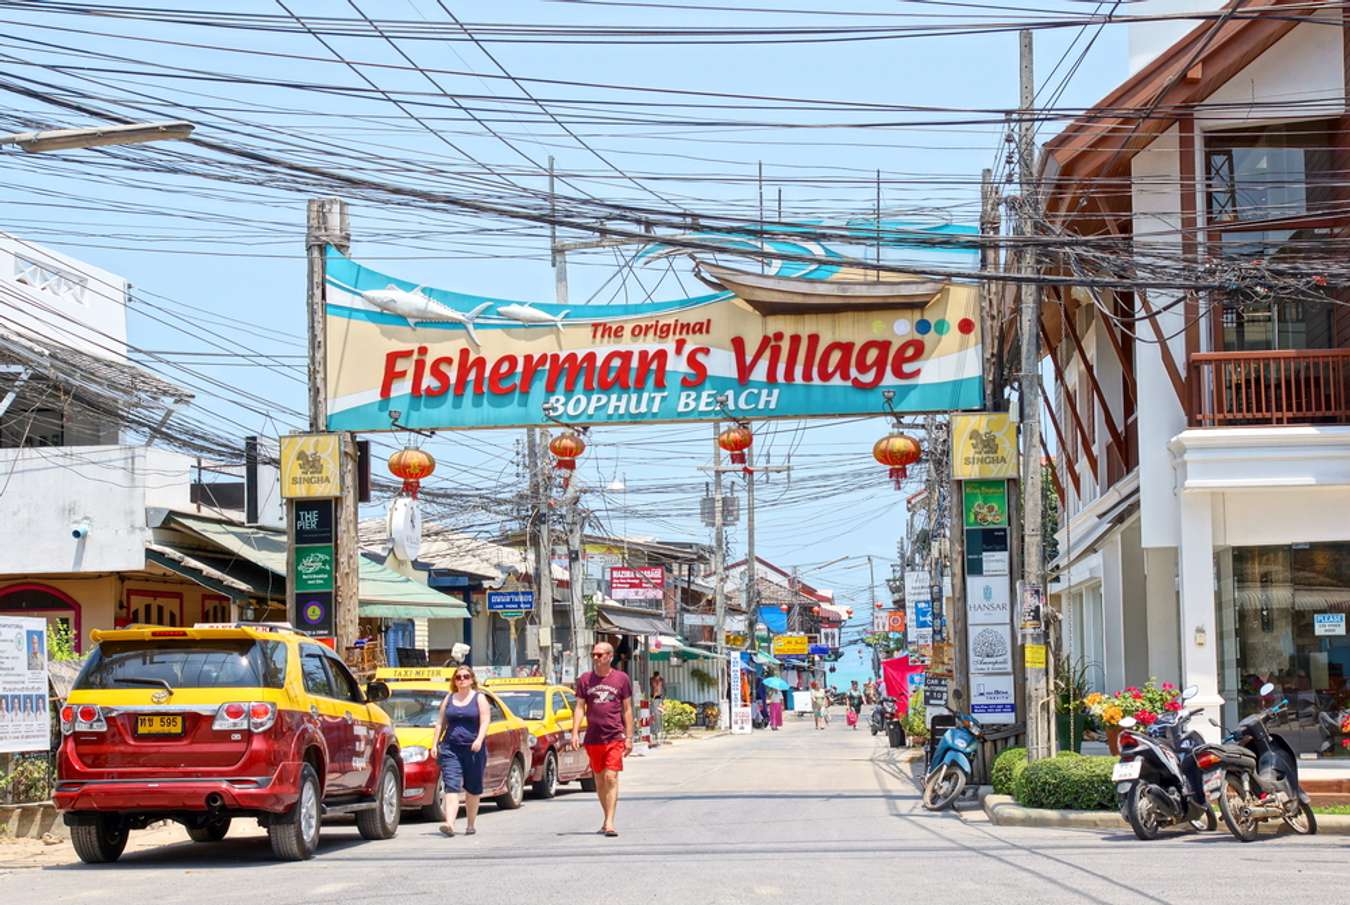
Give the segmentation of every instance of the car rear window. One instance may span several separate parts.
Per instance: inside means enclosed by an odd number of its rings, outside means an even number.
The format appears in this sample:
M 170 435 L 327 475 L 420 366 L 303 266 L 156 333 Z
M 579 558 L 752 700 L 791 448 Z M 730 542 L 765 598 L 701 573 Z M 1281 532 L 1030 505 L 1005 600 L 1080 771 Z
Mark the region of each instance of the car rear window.
M 76 680 L 76 689 L 152 688 L 154 682 L 167 682 L 173 689 L 186 688 L 260 687 L 280 688 L 284 686 L 287 658 L 286 645 L 275 641 L 233 640 L 188 640 L 173 642 L 157 639 L 153 641 L 129 641 L 107 642 L 98 646 Z
M 498 691 L 497 695 L 515 715 L 524 719 L 535 720 L 542 720 L 545 715 L 545 696 L 542 690 L 515 690 L 511 691 Z

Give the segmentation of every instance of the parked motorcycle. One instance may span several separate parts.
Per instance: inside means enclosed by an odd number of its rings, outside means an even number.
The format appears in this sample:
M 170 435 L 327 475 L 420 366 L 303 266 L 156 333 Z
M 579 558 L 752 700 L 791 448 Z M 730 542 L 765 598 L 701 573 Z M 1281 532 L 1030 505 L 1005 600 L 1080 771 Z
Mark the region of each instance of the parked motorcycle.
M 887 720 L 885 710 L 886 703 L 889 699 L 893 704 L 893 699 L 882 697 L 874 706 L 869 719 L 869 727 L 872 735 L 875 736 L 879 733 L 885 731 Z
M 1286 740 L 1278 734 L 1270 732 L 1266 722 L 1288 708 L 1288 699 L 1284 700 L 1240 721 L 1222 746 L 1217 746 L 1223 775 L 1219 796 L 1220 811 L 1231 833 L 1240 841 L 1249 842 L 1256 839 L 1260 824 L 1268 820 L 1281 819 L 1298 834 L 1311 835 L 1318 831 L 1308 794 L 1299 786 L 1296 754 Z M 1259 692 L 1263 698 L 1273 693 L 1274 685 L 1267 682 Z
M 979 740 L 983 732 L 981 724 L 971 715 L 958 713 L 956 723 L 945 732 L 930 761 L 923 794 L 923 806 L 929 811 L 940 811 L 952 805 L 964 790 L 973 772 L 973 762 L 978 750 Z M 959 701 L 962 693 L 955 689 L 952 693 L 953 701 Z
M 1113 769 L 1121 813 L 1140 840 L 1156 839 L 1163 827 L 1185 824 L 1198 831 L 1217 829 L 1217 819 L 1209 802 L 1221 779 L 1220 758 L 1189 725 L 1191 717 L 1203 712 L 1203 708 L 1165 713 L 1154 724 L 1141 730 L 1135 717 L 1121 719 L 1120 760 Z M 1197 686 L 1188 686 L 1180 695 L 1183 702 L 1198 694 Z

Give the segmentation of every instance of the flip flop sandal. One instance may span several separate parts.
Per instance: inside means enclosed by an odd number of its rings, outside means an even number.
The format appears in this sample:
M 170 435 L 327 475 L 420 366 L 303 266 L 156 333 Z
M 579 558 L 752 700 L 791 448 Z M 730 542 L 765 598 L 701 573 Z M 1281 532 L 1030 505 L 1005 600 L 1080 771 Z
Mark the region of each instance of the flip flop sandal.
M 613 829 L 603 830 L 604 835 L 609 838 L 619 837 L 618 831 Z
M 455 837 L 455 832 L 452 826 L 442 825 L 438 828 L 441 834 L 447 837 Z
M 464 835 L 476 835 L 476 828 L 470 827 L 465 830 Z

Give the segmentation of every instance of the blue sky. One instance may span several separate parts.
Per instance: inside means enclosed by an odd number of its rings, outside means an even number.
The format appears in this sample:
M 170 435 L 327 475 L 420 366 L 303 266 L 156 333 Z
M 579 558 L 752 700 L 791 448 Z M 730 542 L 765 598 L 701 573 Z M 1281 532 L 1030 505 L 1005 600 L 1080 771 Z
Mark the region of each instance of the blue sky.
M 827 110 L 668 110 L 652 94 L 646 115 L 774 119 L 781 127 L 576 124 L 573 130 L 641 189 L 531 108 L 480 47 L 467 42 L 399 41 L 400 48 L 422 67 L 482 73 L 476 78 L 363 68 L 382 89 L 482 96 L 482 105 L 534 112 L 500 117 L 493 127 L 524 154 L 470 122 L 421 129 L 386 100 L 283 91 L 274 85 L 167 79 L 165 65 L 345 88 L 364 85 L 350 68 L 330 62 L 332 50 L 354 60 L 400 64 L 399 52 L 377 39 L 330 38 L 331 51 L 309 36 L 68 17 L 7 9 L 1 14 L 0 73 L 70 84 L 75 75 L 34 66 L 67 63 L 97 66 L 100 84 L 77 83 L 106 97 L 110 109 L 139 91 L 148 114 L 180 104 L 211 108 L 213 123 L 202 135 L 257 144 L 274 127 L 277 155 L 324 160 L 324 141 L 366 157 L 372 175 L 381 176 L 382 156 L 427 164 L 427 184 L 480 170 L 460 152 L 537 192 L 545 185 L 532 166 L 553 154 L 558 169 L 591 195 L 661 206 L 654 194 L 692 210 L 710 206 L 756 215 L 761 162 L 769 216 L 775 215 L 780 188 L 785 220 L 870 215 L 875 193 L 871 173 L 883 171 L 882 216 L 926 222 L 975 222 L 980 169 L 1002 160 L 1002 128 L 949 122 L 970 117 L 885 111 L 846 115 Z M 241 408 L 231 392 L 198 396 L 203 410 L 236 421 L 221 430 L 275 434 L 300 425 L 292 413 L 304 407 L 304 193 L 103 167 L 101 155 L 79 151 L 47 159 L 0 150 L 0 227 L 129 277 L 142 299 L 130 311 L 131 343 L 143 349 L 173 351 L 173 361 L 273 402 L 265 411 Z M 486 44 L 498 63 L 514 76 L 773 96 L 988 110 L 1016 105 L 1016 33 L 863 42 L 745 46 Z M 844 555 L 892 557 L 904 527 L 904 495 L 891 489 L 869 452 L 886 423 L 874 419 L 858 422 L 783 422 L 757 428 L 757 455 L 795 470 L 760 487 L 759 554 L 783 565 L 809 567 Z M 551 299 L 554 286 L 544 237 L 497 221 L 353 205 L 353 256 L 420 284 L 511 298 Z M 711 446 L 711 428 L 703 426 L 597 428 L 579 474 L 592 488 L 587 502 L 614 532 L 707 539 L 695 515 Z M 745 26 L 905 23 L 863 12 L 1014 18 L 1011 10 L 847 0 L 850 16 L 736 13 L 539 2 L 447 3 L 467 23 Z M 429 445 L 442 465 L 429 485 L 474 494 L 503 494 L 516 485 L 516 431 L 443 434 Z M 628 273 L 608 251 L 576 256 L 570 269 L 572 298 L 678 297 L 703 288 L 657 266 Z M 1125 30 L 1105 28 L 1057 102 L 1061 108 L 1081 108 L 1100 98 L 1125 75 Z M 850 560 L 814 573 L 810 580 L 868 616 L 867 562 Z M 364 2 L 371 16 L 442 23 L 457 35 L 435 0 Z M 1071 63 L 1094 30 L 1038 31 L 1038 71 L 1048 73 L 1074 41 Z M 632 100 L 625 92 L 532 83 L 532 91 L 560 112 L 577 100 Z M 0 116 L 11 122 L 69 123 L 77 117 L 1 93 Z M 129 40 L 121 35 L 314 56 L 314 61 L 287 60 Z M 500 511 L 475 511 L 471 503 L 439 515 L 487 534 L 506 526 Z M 348 4 L 299 0 L 285 5 L 302 16 L 354 16 Z M 828 122 L 935 121 L 924 127 L 824 128 Z M 58 51 L 55 44 L 144 62 L 124 63 Z M 1091 11 L 1094 3 L 1046 1 L 1037 9 Z M 249 1 L 228 9 L 279 14 L 279 4 Z M 263 358 L 215 358 L 213 342 Z M 628 493 L 602 491 L 620 477 Z M 878 561 L 878 587 L 890 570 Z

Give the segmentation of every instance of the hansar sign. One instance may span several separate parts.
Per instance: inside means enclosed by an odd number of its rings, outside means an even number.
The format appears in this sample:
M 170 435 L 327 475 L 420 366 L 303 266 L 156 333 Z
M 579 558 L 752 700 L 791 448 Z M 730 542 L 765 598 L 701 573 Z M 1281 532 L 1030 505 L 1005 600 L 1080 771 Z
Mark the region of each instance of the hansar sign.
M 388 430 L 395 410 L 400 426 L 431 429 L 544 425 L 549 417 L 593 424 L 711 420 L 721 416 L 721 400 L 735 413 L 761 418 L 880 413 L 886 390 L 898 411 L 940 411 L 979 408 L 983 401 L 978 293 L 973 285 L 913 283 L 933 287 L 917 300 L 894 307 L 861 306 L 845 294 L 781 304 L 753 304 L 728 291 L 699 297 L 632 305 L 561 306 L 525 304 L 420 287 L 361 266 L 329 248 L 325 273 L 328 426 L 332 430 Z

